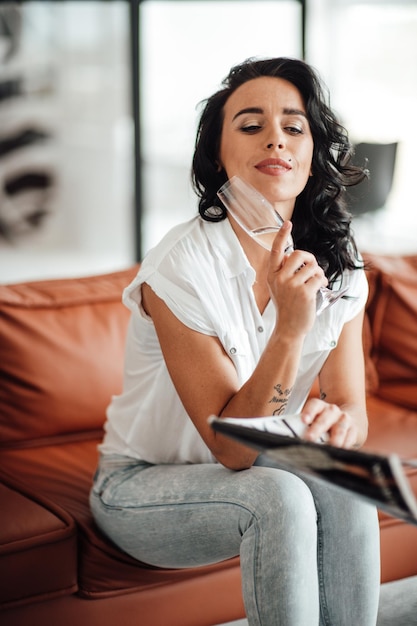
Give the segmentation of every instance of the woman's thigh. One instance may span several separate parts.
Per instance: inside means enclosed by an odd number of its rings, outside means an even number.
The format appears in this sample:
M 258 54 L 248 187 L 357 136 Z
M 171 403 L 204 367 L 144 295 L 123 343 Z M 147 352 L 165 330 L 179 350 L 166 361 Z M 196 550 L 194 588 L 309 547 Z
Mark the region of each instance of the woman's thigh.
M 294 519 L 302 519 L 303 525 L 310 525 L 314 533 L 316 522 L 314 504 L 309 490 L 301 480 L 292 474 L 275 468 L 255 467 L 237 473 L 216 464 L 186 465 L 146 465 L 134 463 L 123 463 L 116 469 L 105 468 L 99 474 L 91 494 L 91 507 L 98 525 L 120 548 L 141 561 L 163 567 L 189 567 L 221 561 L 239 554 L 242 538 L 249 529 L 256 527 L 258 536 L 261 528 L 287 528 L 295 533 Z

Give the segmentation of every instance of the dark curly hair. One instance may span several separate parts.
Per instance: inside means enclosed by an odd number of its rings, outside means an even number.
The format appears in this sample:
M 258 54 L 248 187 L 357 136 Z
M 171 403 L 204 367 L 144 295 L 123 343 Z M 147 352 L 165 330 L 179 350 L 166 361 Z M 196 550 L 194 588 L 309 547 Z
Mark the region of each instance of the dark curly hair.
M 365 169 L 352 164 L 353 150 L 346 130 L 338 121 L 328 102 L 328 94 L 317 73 L 306 63 L 300 60 L 288 58 L 273 58 L 261 60 L 250 59 L 232 68 L 228 76 L 223 80 L 221 89 L 206 100 L 199 122 L 192 164 L 192 184 L 199 198 L 199 213 L 204 220 L 220 221 L 226 218 L 226 210 L 217 196 L 217 191 L 227 180 L 226 172 L 218 167 L 218 162 L 225 104 L 232 93 L 240 86 L 250 80 L 264 76 L 282 78 L 293 84 L 299 91 L 303 99 L 314 143 L 312 166 L 312 173 L 304 189 L 296 200 L 293 216 L 293 234 L 297 247 L 312 252 L 325 271 L 330 284 L 340 277 L 344 269 L 355 269 L 362 266 L 358 259 L 358 253 L 350 228 L 351 216 L 346 207 L 345 198 L 346 187 L 356 185 L 367 176 Z M 219 216 L 208 216 L 206 210 L 213 205 L 220 207 Z

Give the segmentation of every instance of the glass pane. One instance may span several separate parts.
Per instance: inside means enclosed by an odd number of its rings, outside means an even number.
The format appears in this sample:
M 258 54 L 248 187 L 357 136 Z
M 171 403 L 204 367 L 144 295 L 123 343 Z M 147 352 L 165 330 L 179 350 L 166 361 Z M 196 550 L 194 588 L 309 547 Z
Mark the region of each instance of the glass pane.
M 140 4 L 141 111 L 142 119 L 141 130 L 144 195 L 142 223 L 144 252 L 154 245 L 170 227 L 195 215 L 197 210 L 197 203 L 190 184 L 190 168 L 198 116 L 198 103 L 218 89 L 221 81 L 232 66 L 251 56 L 301 56 L 301 10 L 299 2 L 272 1 L 242 2 L 237 1 L 221 2 L 202 0 L 193 2 L 183 1 L 149 1 Z
M 415 235 L 417 224 L 417 213 L 414 206 L 415 150 L 417 143 L 417 126 L 414 121 L 417 103 L 417 6 L 415 2 L 394 1 L 388 2 L 374 2 L 319 0 L 321 12 L 312 20 L 309 32 L 309 58 L 320 70 L 330 88 L 333 105 L 337 110 L 355 142 L 383 143 L 398 142 L 393 185 L 385 208 L 374 215 L 364 215 L 358 224 L 362 249 L 386 251 L 409 251 L 417 249 L 417 241 Z
M 0 3 L 0 250 L 1 280 L 18 280 L 106 271 L 125 266 L 133 261 L 133 126 L 131 114 L 131 85 L 129 37 L 129 3 L 125 1 L 101 2 L 56 2 Z

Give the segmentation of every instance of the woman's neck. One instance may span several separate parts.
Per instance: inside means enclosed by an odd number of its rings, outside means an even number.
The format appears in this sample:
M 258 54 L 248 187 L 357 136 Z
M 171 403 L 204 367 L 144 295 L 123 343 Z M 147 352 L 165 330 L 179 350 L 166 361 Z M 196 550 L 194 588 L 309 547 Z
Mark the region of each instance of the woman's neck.
M 262 246 L 242 229 L 232 218 L 230 220 L 231 225 L 243 249 L 250 264 L 254 270 L 256 275 L 255 281 L 253 285 L 254 296 L 259 310 L 262 315 L 270 299 L 270 295 L 267 278 L 269 263 L 269 258 L 270 254 L 268 250 Z

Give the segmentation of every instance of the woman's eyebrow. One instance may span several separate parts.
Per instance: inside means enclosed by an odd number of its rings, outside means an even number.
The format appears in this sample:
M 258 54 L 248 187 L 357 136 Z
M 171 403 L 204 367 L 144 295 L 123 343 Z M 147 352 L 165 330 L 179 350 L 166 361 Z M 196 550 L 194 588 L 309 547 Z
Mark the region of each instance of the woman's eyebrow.
M 307 115 L 303 110 L 290 108 L 285 108 L 284 107 L 283 112 L 285 115 L 296 115 L 301 116 L 307 119 Z
M 264 112 L 263 108 L 257 107 L 247 107 L 237 112 L 233 118 L 232 122 L 233 121 L 238 117 L 241 115 L 248 114 L 248 113 L 255 114 L 263 114 Z
M 232 120 L 233 121 L 240 116 L 246 114 L 263 114 L 264 110 L 259 107 L 247 107 L 237 112 L 234 116 Z M 283 115 L 296 115 L 301 116 L 307 119 L 307 116 L 305 112 L 299 109 L 291 108 L 283 108 Z

